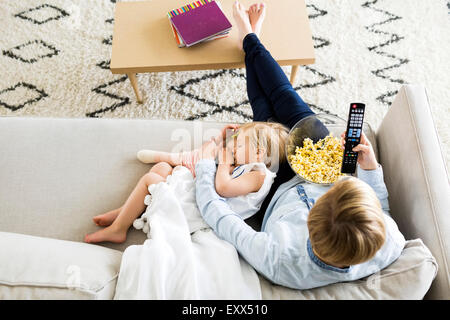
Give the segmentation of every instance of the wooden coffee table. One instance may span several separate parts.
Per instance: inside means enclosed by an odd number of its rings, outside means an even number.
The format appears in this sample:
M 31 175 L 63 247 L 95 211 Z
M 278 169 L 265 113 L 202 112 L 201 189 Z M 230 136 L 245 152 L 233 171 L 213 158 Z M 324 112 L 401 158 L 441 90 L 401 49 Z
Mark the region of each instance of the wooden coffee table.
M 153 0 L 141 2 L 121 2 L 116 4 L 110 68 L 113 74 L 127 74 L 132 85 L 138 102 L 142 103 L 142 96 L 139 90 L 136 77 L 136 73 L 181 71 L 244 68 L 244 53 L 240 48 L 238 42 L 238 31 L 232 13 L 232 6 L 235 0 L 224 0 L 220 1 L 225 14 L 234 27 L 230 32 L 229 37 L 198 44 L 191 47 L 178 48 L 175 41 L 166 12 L 192 2 L 194 0 Z M 260 40 L 280 65 L 292 65 L 290 81 L 294 82 L 299 65 L 313 64 L 315 60 L 313 42 L 304 0 L 263 0 L 266 4 L 266 16 L 261 33 Z M 241 0 L 240 2 L 247 8 L 260 0 Z

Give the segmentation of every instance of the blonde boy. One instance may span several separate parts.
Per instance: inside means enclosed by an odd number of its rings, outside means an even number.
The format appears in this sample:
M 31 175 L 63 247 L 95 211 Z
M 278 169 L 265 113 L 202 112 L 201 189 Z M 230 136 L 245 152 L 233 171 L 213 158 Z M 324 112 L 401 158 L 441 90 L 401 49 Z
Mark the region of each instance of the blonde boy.
M 214 161 L 215 149 L 207 143 L 202 150 L 203 158 L 196 164 L 196 200 L 202 216 L 210 227 L 223 239 L 231 243 L 246 260 L 259 272 L 274 283 L 297 289 L 308 289 L 342 281 L 350 281 L 362 278 L 379 271 L 398 259 L 406 241 L 389 214 L 388 195 L 383 179 L 382 167 L 377 163 L 370 141 L 363 134 L 360 145 L 353 149 L 359 152 L 357 171 L 358 178 L 342 178 L 331 187 L 308 184 L 296 176 L 279 187 L 266 210 L 260 232 L 255 231 L 240 218 L 214 190 L 214 180 L 216 166 Z
M 375 157 L 370 141 L 363 134 L 359 145 L 352 149 L 358 153 L 357 177 L 337 182 L 333 187 L 304 184 L 298 177 L 289 178 L 289 168 L 280 166 L 277 178 L 285 174 L 278 185 L 274 195 L 267 198 L 270 202 L 265 211 L 260 232 L 255 231 L 238 216 L 214 190 L 214 179 L 216 168 L 214 161 L 215 151 L 212 144 L 205 144 L 202 151 L 203 157 L 196 165 L 196 196 L 201 215 L 220 237 L 234 245 L 240 254 L 258 271 L 273 283 L 296 289 L 307 289 L 344 281 L 352 281 L 375 273 L 389 265 L 399 257 L 406 241 L 389 214 L 388 193 L 383 180 L 383 172 Z M 258 39 L 267 6 L 255 3 L 248 10 L 236 0 L 233 6 L 233 16 L 236 22 L 239 44 L 244 49 L 247 78 L 247 90 L 255 121 L 266 121 L 272 118 L 291 129 L 299 120 L 315 114 L 293 88 L 282 69 Z M 319 123 L 311 130 L 310 137 L 325 137 L 327 129 Z

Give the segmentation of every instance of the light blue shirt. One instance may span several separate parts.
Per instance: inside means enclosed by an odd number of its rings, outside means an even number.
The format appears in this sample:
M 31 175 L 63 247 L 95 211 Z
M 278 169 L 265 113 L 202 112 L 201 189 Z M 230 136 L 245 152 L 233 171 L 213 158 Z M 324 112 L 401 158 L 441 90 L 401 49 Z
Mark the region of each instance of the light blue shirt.
M 350 281 L 366 277 L 379 271 L 392 263 L 400 256 L 405 244 L 405 239 L 389 214 L 388 193 L 384 183 L 381 165 L 375 170 L 364 170 L 357 166 L 357 176 L 372 187 L 380 201 L 383 209 L 386 228 L 386 241 L 373 258 L 363 263 L 344 268 L 338 268 L 326 264 L 316 257 L 311 248 L 307 223 L 309 208 L 315 201 L 328 190 L 331 186 L 320 186 L 302 182 L 297 176 L 280 186 L 274 195 L 266 211 L 260 232 L 255 231 L 238 215 L 231 210 L 225 199 L 216 193 L 214 184 L 216 165 L 213 160 L 203 159 L 196 164 L 196 200 L 202 216 L 206 222 L 216 233 L 219 237 L 231 243 L 245 260 L 261 274 L 273 283 L 296 289 L 308 289 L 344 281 Z

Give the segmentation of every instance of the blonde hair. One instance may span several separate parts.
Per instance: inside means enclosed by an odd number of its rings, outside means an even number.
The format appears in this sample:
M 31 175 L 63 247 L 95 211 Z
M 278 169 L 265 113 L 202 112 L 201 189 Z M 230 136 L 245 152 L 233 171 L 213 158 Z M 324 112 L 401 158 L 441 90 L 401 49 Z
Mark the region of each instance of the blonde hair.
M 307 221 L 311 245 L 315 254 L 325 262 L 331 264 L 348 266 L 362 263 L 372 258 L 385 242 L 386 233 L 384 220 L 380 202 L 372 188 L 360 179 L 352 177 L 339 179 L 324 195 L 320 197 L 310 211 Z
M 288 137 L 289 131 L 286 127 L 279 123 L 267 122 L 250 122 L 240 126 L 237 135 L 243 133 L 247 134 L 250 143 L 257 149 L 264 149 L 266 152 L 266 165 L 270 166 L 277 164 L 274 162 L 280 163 L 286 160 L 285 147 Z

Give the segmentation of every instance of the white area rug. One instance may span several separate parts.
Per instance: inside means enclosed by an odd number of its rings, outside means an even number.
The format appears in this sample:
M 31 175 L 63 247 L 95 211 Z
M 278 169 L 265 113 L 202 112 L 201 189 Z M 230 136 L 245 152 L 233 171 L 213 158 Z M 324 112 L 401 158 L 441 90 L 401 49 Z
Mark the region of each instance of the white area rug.
M 143 105 L 137 104 L 130 84 L 126 77 L 111 74 L 109 67 L 115 0 L 20 0 L 1 0 L 0 5 L 0 116 L 103 117 L 113 117 L 232 121 L 252 121 L 252 112 L 247 99 L 244 69 L 142 74 L 137 76 L 145 101 Z M 450 163 L 449 51 L 450 5 L 447 0 L 306 0 L 316 51 L 316 64 L 309 66 L 301 67 L 294 87 L 314 111 L 331 113 L 346 118 L 349 103 L 353 101 L 365 102 L 367 107 L 366 119 L 376 130 L 402 84 L 415 83 L 424 85 L 428 90 L 432 111 L 448 168 Z M 221 0 L 222 4 L 231 6 L 234 0 Z M 283 67 L 289 77 L 290 68 Z

